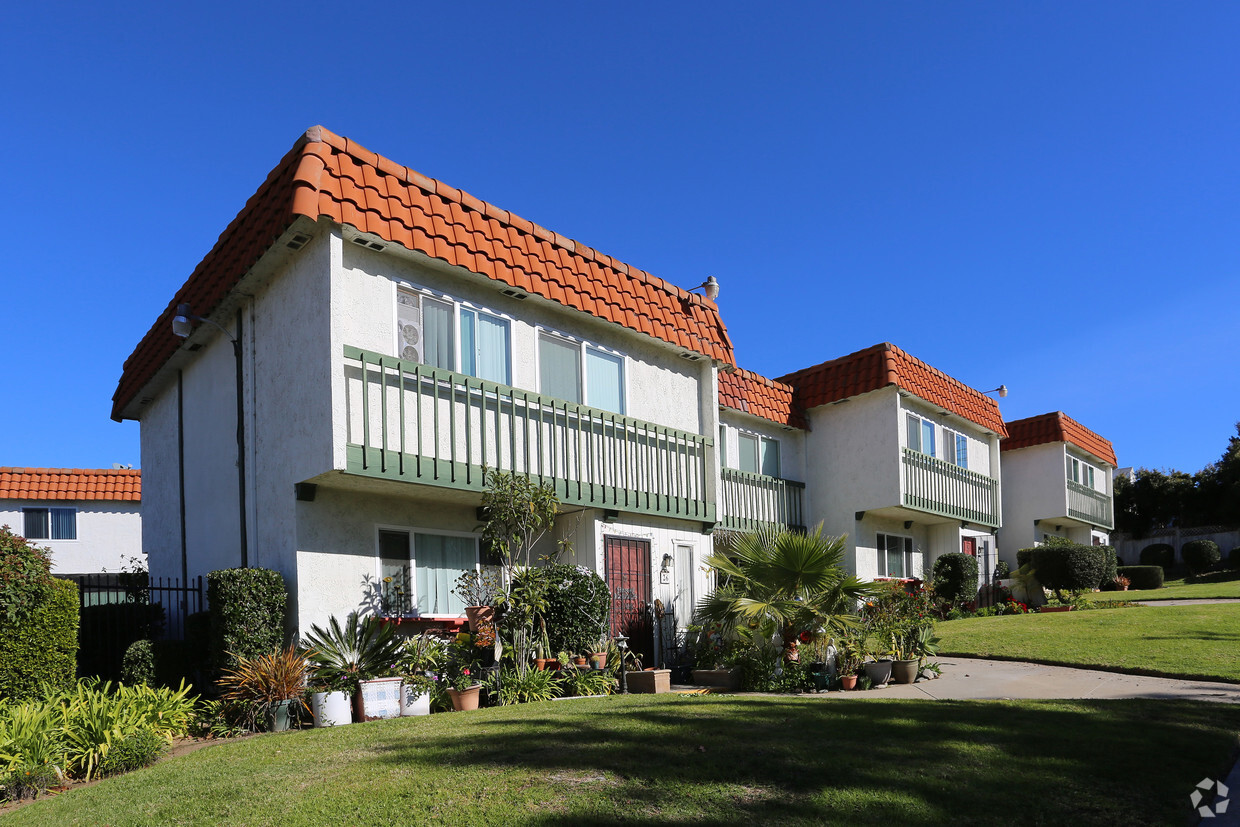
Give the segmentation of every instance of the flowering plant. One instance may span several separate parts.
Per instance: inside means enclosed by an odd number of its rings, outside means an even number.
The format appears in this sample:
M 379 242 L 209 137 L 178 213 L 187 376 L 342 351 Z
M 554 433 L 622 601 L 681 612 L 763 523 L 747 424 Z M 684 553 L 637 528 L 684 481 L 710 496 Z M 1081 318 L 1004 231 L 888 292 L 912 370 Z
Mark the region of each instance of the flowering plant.
M 471 669 L 467 668 L 462 668 L 448 680 L 451 688 L 460 691 L 466 690 L 479 683 L 475 678 Z

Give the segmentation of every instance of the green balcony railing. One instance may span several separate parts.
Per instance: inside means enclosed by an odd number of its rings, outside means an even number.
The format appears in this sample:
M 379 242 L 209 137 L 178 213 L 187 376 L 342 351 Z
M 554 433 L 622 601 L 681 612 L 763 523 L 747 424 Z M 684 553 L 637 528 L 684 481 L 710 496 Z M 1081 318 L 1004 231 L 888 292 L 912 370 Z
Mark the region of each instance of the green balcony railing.
M 483 467 L 521 474 L 553 488 L 562 503 L 670 516 L 714 522 L 714 510 L 706 485 L 707 458 L 714 445 L 710 438 L 444 370 L 345 345 L 344 351 L 347 427 L 346 464 L 350 473 L 466 490 L 483 490 Z
M 943 460 L 903 448 L 903 502 L 905 506 L 937 515 L 960 519 L 996 528 L 999 524 L 999 481 L 986 475 L 956 466 Z
M 721 472 L 720 511 L 720 525 L 726 529 L 751 532 L 770 525 L 804 530 L 803 497 L 804 483 L 733 469 L 723 468 Z
M 1087 486 L 1067 479 L 1068 515 L 1096 526 L 1110 529 L 1114 528 L 1113 517 L 1112 499 L 1109 495 L 1098 492 Z

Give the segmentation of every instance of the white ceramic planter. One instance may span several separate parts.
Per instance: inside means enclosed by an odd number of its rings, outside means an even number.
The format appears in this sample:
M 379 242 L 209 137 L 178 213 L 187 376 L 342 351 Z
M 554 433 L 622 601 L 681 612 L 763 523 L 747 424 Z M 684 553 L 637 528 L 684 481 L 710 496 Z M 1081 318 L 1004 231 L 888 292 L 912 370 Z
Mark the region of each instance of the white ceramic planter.
M 348 693 L 341 691 L 339 692 L 321 692 L 312 694 L 312 709 L 315 721 L 315 727 L 325 727 L 352 723 L 352 706 L 350 697 Z
M 402 683 L 401 690 L 401 701 L 400 716 L 406 717 L 430 714 L 430 693 L 424 692 L 420 695 L 415 695 L 415 689 Z

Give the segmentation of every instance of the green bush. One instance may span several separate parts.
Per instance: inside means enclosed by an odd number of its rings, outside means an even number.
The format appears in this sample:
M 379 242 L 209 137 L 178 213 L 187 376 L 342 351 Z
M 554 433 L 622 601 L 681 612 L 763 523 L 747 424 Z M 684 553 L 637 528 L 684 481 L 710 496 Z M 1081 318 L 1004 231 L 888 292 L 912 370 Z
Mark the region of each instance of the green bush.
M 1221 554 L 1218 544 L 1210 540 L 1195 540 L 1181 545 L 1181 557 L 1191 574 L 1196 575 L 1206 572 L 1215 566 L 1221 559 Z
M 1025 552 L 1030 552 L 1026 557 L 1040 583 L 1062 595 L 1063 592 L 1077 592 L 1097 588 L 1102 581 L 1109 564 L 1114 558 L 1114 551 L 1109 547 L 1088 546 L 1064 541 L 1061 541 L 1018 551 L 1018 558 Z
M 1017 551 L 1017 569 L 1022 568 L 1031 563 L 1034 548 L 1026 548 Z
M 167 740 L 151 729 L 144 727 L 111 743 L 109 749 L 99 762 L 97 775 L 101 777 L 119 774 L 151 765 L 166 752 L 169 746 Z
M 1097 587 L 1099 588 L 1112 586 L 1116 577 L 1119 563 L 1117 554 L 1114 547 L 1109 545 L 1094 546 L 1092 547 L 1102 551 L 1104 555 L 1103 572 Z
M 285 636 L 285 616 L 287 593 L 283 577 L 278 572 L 260 568 L 240 568 L 214 571 L 208 574 L 208 597 L 211 620 L 210 628 L 211 640 L 210 650 L 213 666 L 222 669 L 234 666 L 238 657 L 255 658 L 276 652 L 283 647 Z
M 152 684 L 156 682 L 156 660 L 154 644 L 150 639 L 142 639 L 133 642 L 126 651 L 122 662 L 121 673 L 121 680 L 126 684 Z
M 135 602 L 126 602 L 87 606 L 81 609 L 81 654 L 79 660 L 79 676 L 94 676 L 107 681 L 121 681 L 124 656 L 134 641 L 157 638 L 164 626 L 164 610 L 161 605 Z
M 1130 589 L 1135 590 L 1157 589 L 1163 587 L 1164 579 L 1163 569 L 1159 566 L 1124 566 L 1118 568 L 1118 575 L 1126 577 L 1130 580 Z
M 11 625 L 19 623 L 41 599 L 50 583 L 50 553 L 48 549 L 32 545 L 23 537 L 13 533 L 5 526 L 0 529 L 0 621 Z
M 607 622 L 611 598 L 605 581 L 595 572 L 570 565 L 555 564 L 546 567 L 546 580 L 549 587 L 546 594 L 546 608 L 544 614 L 551 653 L 566 651 L 574 654 L 592 652 L 599 638 L 608 636 Z
M 1147 546 L 1140 551 L 1139 560 L 1141 566 L 1160 566 L 1164 571 L 1168 571 L 1174 566 L 1175 558 L 1175 551 L 1172 545 L 1164 543 L 1155 543 Z
M 0 618 L 0 699 L 15 701 L 29 700 L 39 696 L 42 683 L 56 690 L 72 685 L 76 671 L 76 656 L 78 647 L 79 603 L 78 587 L 73 582 L 51 578 L 41 596 L 22 612 L 24 619 L 13 625 Z
M 936 594 L 953 603 L 973 601 L 976 597 L 978 580 L 978 565 L 976 557 L 959 552 L 950 552 L 940 556 L 934 563 L 932 577 L 933 588 Z

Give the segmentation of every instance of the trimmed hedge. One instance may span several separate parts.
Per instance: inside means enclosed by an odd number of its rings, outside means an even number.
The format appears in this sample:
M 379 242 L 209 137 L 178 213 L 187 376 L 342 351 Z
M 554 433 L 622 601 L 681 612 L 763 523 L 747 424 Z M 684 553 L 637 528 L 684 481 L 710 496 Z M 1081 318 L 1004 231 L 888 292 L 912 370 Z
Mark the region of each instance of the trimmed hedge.
M 1221 552 L 1217 543 L 1210 540 L 1195 540 L 1181 545 L 1181 557 L 1192 575 L 1196 575 L 1206 572 L 1215 566 L 1221 559 Z
M 976 557 L 960 552 L 950 552 L 942 555 L 936 559 L 932 572 L 932 584 L 936 594 L 953 603 L 960 601 L 968 602 L 976 599 L 978 585 L 978 565 Z
M 549 658 L 562 650 L 574 654 L 593 652 L 598 639 L 609 635 L 607 620 L 611 602 L 610 592 L 604 580 L 597 573 L 570 565 L 555 564 L 545 567 L 545 576 L 548 587 L 546 598 L 547 604 L 544 615 L 551 652 Z
M 237 657 L 254 658 L 275 652 L 283 646 L 285 638 L 285 614 L 288 595 L 283 577 L 276 571 L 260 568 L 237 568 L 210 572 L 207 577 L 209 602 L 212 663 L 221 670 L 235 665 Z
M 1118 574 L 1127 577 L 1130 581 L 1130 590 L 1145 590 L 1162 588 L 1164 583 L 1164 572 L 1160 566 L 1124 566 L 1118 568 Z
M 1164 543 L 1155 543 L 1147 546 L 1140 551 L 1139 560 L 1141 566 L 1159 566 L 1165 571 L 1169 571 L 1175 564 L 1175 551 L 1172 545 Z
M 19 702 L 36 699 L 41 693 L 41 683 L 58 690 L 72 686 L 75 680 L 79 617 L 79 590 L 74 582 L 52 578 L 42 596 L 30 607 L 22 623 L 10 624 L 0 618 L 0 698 Z
M 1093 546 L 1104 553 L 1104 560 L 1103 571 L 1100 581 L 1097 585 L 1098 588 L 1112 588 L 1117 575 L 1119 563 L 1117 555 L 1113 545 Z
M 1032 567 L 1039 582 L 1057 592 L 1091 590 L 1098 587 L 1108 569 L 1108 563 L 1114 559 L 1114 551 L 1109 547 L 1088 546 L 1061 542 L 1017 551 L 1018 560 L 1024 560 Z

